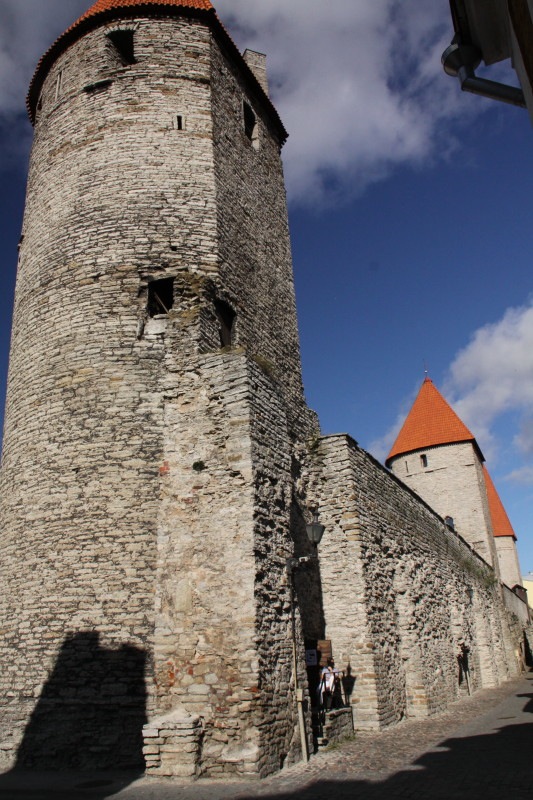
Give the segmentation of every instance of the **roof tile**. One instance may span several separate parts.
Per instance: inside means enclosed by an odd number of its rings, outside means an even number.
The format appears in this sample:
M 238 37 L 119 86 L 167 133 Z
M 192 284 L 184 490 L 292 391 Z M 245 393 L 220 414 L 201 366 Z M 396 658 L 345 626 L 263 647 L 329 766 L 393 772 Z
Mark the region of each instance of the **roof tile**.
M 471 441 L 477 446 L 474 436 L 461 420 L 436 388 L 430 378 L 426 377 L 414 403 L 386 460 L 387 466 L 393 458 L 399 455 L 418 450 L 439 445 Z
M 514 531 L 501 500 L 488 471 L 484 466 L 484 476 L 489 508 L 494 536 L 497 537 L 511 536 L 516 539 Z
M 210 0 L 97 0 L 86 13 L 82 15 L 72 27 L 74 27 L 80 22 L 94 15 L 111 10 L 143 5 L 144 6 L 174 6 L 209 10 L 213 8 Z

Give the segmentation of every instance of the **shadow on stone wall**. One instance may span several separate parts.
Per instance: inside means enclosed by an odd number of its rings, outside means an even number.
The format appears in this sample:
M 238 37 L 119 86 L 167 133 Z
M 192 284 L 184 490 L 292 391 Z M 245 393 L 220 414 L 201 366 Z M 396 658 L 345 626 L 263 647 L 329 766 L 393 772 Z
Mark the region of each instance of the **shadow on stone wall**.
M 27 725 L 17 756 L 15 769 L 76 769 L 91 770 L 124 769 L 142 772 L 144 768 L 142 749 L 142 728 L 146 721 L 145 654 L 138 648 L 125 645 L 113 651 L 100 646 L 98 632 L 80 632 L 67 637 L 62 646 L 55 666 Z
M 301 509 L 297 503 L 293 502 L 291 508 L 291 519 L 290 523 L 294 546 L 294 557 L 310 557 L 311 561 L 294 570 L 294 583 L 296 604 L 299 610 L 304 639 L 316 640 L 325 638 L 325 622 L 319 551 L 309 541 L 306 529 L 306 522 Z

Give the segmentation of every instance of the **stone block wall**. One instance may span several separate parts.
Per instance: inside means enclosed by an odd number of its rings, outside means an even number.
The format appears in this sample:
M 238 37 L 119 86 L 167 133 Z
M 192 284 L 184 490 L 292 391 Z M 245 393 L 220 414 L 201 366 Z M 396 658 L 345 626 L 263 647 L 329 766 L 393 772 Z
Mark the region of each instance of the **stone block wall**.
M 283 132 L 267 100 L 203 20 L 164 14 L 123 20 L 133 33 L 136 61 L 125 66 L 102 26 L 73 41 L 50 67 L 38 106 L 17 283 L 0 488 L 1 605 L 0 756 L 3 765 L 106 768 L 146 766 L 158 775 L 266 775 L 301 756 L 291 647 L 294 632 L 299 690 L 309 706 L 303 640 L 331 638 L 358 727 L 382 727 L 409 715 L 436 713 L 466 688 L 459 682 L 457 654 L 466 647 L 472 686 L 489 685 L 514 673 L 508 655 L 514 643 L 491 569 L 423 503 L 346 437 L 316 438 L 317 422 L 303 400 L 285 196 L 280 154 Z M 305 527 L 317 502 L 326 531 L 319 560 L 293 574 L 296 606 L 293 632 L 287 558 L 314 555 Z
M 238 351 L 203 354 L 192 369 L 176 373 L 167 383 L 165 473 L 159 527 L 155 660 L 158 710 L 180 706 L 201 717 L 204 728 L 201 763 L 203 773 L 213 776 L 234 772 L 267 774 L 297 755 L 300 740 L 294 738 L 295 702 L 291 685 L 291 656 L 290 607 L 284 560 L 292 551 L 291 528 L 291 447 L 280 392 L 270 376 L 248 355 Z
M 323 735 L 319 741 L 319 746 L 323 746 L 337 742 L 341 742 L 352 736 L 354 732 L 352 713 L 350 708 L 343 708 L 330 711 L 326 714 L 322 732 Z
M 146 775 L 187 778 L 197 778 L 199 770 L 202 733 L 202 725 L 199 717 L 190 715 L 186 712 L 179 711 L 164 717 L 154 720 L 143 727 L 143 750 L 146 766 Z
M 213 126 L 221 280 L 237 313 L 237 343 L 245 344 L 248 352 L 258 357 L 277 379 L 284 398 L 291 431 L 306 437 L 310 426 L 317 426 L 303 400 L 300 356 L 285 189 L 280 150 L 280 139 L 263 107 L 260 97 L 245 93 L 242 80 L 234 66 L 215 48 L 213 52 L 212 84 L 213 98 Z M 244 121 L 244 103 L 248 104 L 256 120 L 253 138 L 246 135 Z
M 351 700 L 356 728 L 381 728 L 395 723 L 408 716 L 426 716 L 439 712 L 468 689 L 463 668 L 467 666 L 470 688 L 498 683 L 517 673 L 517 666 L 509 637 L 509 620 L 503 605 L 499 585 L 490 567 L 424 503 L 347 436 L 324 437 L 309 458 L 309 491 L 319 502 L 321 522 L 327 527 L 320 548 L 320 564 L 327 638 L 331 638 L 337 666 L 350 675 L 353 685 Z M 458 657 L 465 648 L 468 663 L 460 667 Z
M 209 87 L 210 34 L 206 27 L 190 20 L 136 21 L 137 63 L 126 68 L 110 62 L 109 42 L 103 29 L 92 31 L 62 54 L 45 80 L 32 153 L 16 290 L 1 476 L 2 581 L 5 588 L 2 630 L 2 740 L 12 760 L 25 725 L 72 637 L 98 633 L 100 649 L 113 654 L 126 644 L 144 652 L 144 705 L 150 705 L 154 695 L 150 653 L 154 635 L 157 522 L 163 453 L 163 385 L 164 335 L 138 336 L 146 310 L 146 279 L 199 265 L 209 272 L 216 261 L 216 226 Z M 189 110 L 189 130 L 183 137 L 173 124 L 178 106 Z M 86 91 L 86 87 L 105 77 L 110 81 L 103 89 Z M 74 700 L 87 696 L 82 685 L 71 693 Z
M 504 583 L 511 589 L 516 585 L 522 585 L 522 579 L 515 541 L 512 536 L 495 536 L 495 545 L 501 578 Z

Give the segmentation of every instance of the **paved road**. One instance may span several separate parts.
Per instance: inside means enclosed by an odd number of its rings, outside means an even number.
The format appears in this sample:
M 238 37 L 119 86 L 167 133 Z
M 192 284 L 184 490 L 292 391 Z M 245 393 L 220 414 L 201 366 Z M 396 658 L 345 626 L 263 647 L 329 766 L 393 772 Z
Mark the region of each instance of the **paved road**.
M 444 714 L 435 719 L 406 722 L 394 729 L 377 734 L 358 734 L 354 740 L 320 753 L 307 765 L 298 765 L 264 781 L 248 783 L 201 781 L 192 784 L 116 775 L 31 774 L 9 773 L 0 776 L 0 800 L 155 800 L 304 800 L 403 800 L 410 797 L 419 800 L 500 800 L 533 800 L 533 673 L 525 678 L 495 689 L 480 692 L 474 697 L 455 704 Z

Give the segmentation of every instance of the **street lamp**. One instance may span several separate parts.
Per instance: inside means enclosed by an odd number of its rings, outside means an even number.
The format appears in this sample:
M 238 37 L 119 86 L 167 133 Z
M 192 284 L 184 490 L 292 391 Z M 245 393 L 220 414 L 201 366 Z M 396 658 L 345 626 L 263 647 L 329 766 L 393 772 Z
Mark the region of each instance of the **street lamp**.
M 318 515 L 318 511 L 316 508 L 314 511 L 313 521 L 307 524 L 306 527 L 307 535 L 310 541 L 314 545 L 315 549 L 319 545 L 325 530 L 325 526 L 319 523 Z

